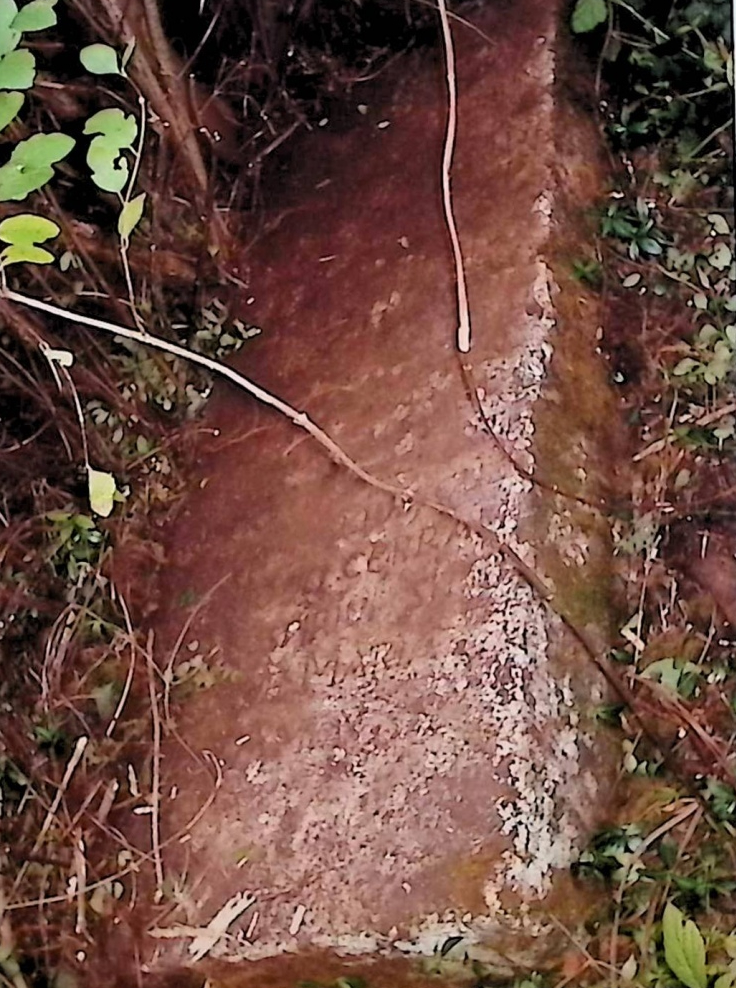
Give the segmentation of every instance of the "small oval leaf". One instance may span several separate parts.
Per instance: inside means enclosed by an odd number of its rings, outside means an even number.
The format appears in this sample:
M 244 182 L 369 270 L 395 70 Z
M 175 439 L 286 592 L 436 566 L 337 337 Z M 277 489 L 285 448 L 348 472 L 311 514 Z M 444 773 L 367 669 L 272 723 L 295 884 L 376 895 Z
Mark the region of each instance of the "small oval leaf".
M 730 232 L 729 224 L 725 217 L 721 214 L 708 214 L 707 219 L 712 225 L 716 234 L 723 235 L 728 235 Z
M 122 240 L 127 242 L 130 236 L 140 221 L 142 217 L 145 204 L 146 194 L 141 193 L 129 202 L 125 203 L 118 219 L 118 233 Z
M 23 90 L 31 88 L 35 80 L 35 58 L 30 51 L 24 49 L 11 51 L 3 56 L 0 60 L 0 90 Z
M 15 119 L 23 105 L 25 98 L 24 92 L 0 92 L 0 132 Z
M 726 270 L 730 265 L 732 261 L 732 252 L 730 247 L 725 243 L 720 243 L 710 255 L 709 259 L 710 265 L 720 271 Z
M 98 471 L 88 466 L 88 486 L 90 506 L 94 513 L 102 517 L 107 517 L 112 513 L 116 489 L 115 478 L 110 473 Z
M 572 16 L 571 25 L 574 33 L 587 33 L 605 22 L 608 18 L 608 9 L 606 0 L 577 0 Z
M 117 52 L 111 46 L 103 44 L 94 44 L 83 48 L 80 52 L 80 60 L 84 68 L 91 73 L 100 75 L 107 74 L 121 75 Z

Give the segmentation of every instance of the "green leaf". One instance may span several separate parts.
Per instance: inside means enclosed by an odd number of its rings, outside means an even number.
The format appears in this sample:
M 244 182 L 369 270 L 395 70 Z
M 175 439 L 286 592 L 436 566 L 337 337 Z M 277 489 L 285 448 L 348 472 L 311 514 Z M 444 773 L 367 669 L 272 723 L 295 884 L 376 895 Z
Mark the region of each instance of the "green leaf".
M 114 48 L 104 44 L 94 44 L 83 48 L 80 52 L 80 60 L 84 68 L 91 73 L 100 75 L 107 74 L 121 75 L 121 71 L 119 66 L 117 53 Z
M 121 154 L 122 150 L 131 148 L 137 136 L 138 126 L 134 116 L 126 114 L 116 108 L 99 111 L 85 122 L 84 134 L 96 134 L 90 144 L 87 155 L 87 162 L 92 172 L 93 181 L 102 189 L 109 192 L 120 192 L 124 187 L 129 177 L 129 166 L 127 160 Z
M 0 240 L 12 244 L 23 243 L 42 243 L 59 235 L 60 229 L 57 223 L 44 217 L 33 214 L 17 214 L 0 222 Z
M 46 264 L 54 262 L 54 255 L 47 250 L 43 248 L 32 245 L 20 244 L 22 245 L 11 245 L 5 248 L 0 254 L 0 266 L 5 267 L 11 264 L 18 263 L 31 263 Z
M 52 5 L 48 0 L 31 0 L 31 2 L 25 5 L 15 17 L 11 26 L 14 31 L 23 32 L 39 31 L 55 25 L 57 21 L 57 17 Z
M 92 140 L 87 155 L 87 162 L 92 173 L 92 178 L 96 185 L 104 191 L 115 193 L 121 192 L 129 178 L 129 166 L 127 160 L 121 157 L 116 146 L 99 137 Z
M 88 466 L 88 486 L 90 506 L 94 513 L 103 517 L 107 517 L 112 513 L 116 489 L 115 479 L 110 473 L 98 471 Z
M 53 262 L 54 256 L 47 250 L 36 245 L 57 236 L 61 230 L 55 222 L 33 214 L 19 214 L 8 218 L 0 223 L 0 239 L 10 245 L 0 253 L 0 265 L 5 267 L 10 264 L 23 262 L 44 264 Z
M 608 8 L 606 0 L 577 0 L 572 16 L 571 25 L 574 33 L 587 33 L 605 22 L 608 17 Z
M 17 6 L 13 0 L 0 0 L 0 55 L 4 55 L 14 49 L 20 40 L 20 33 L 12 29 L 11 25 L 18 12 Z
M 118 231 L 119 235 L 123 241 L 127 242 L 142 217 L 145 203 L 146 193 L 141 193 L 129 202 L 125 203 L 118 219 Z
M 638 242 L 641 249 L 651 255 L 658 255 L 662 254 L 662 246 L 658 241 L 650 237 L 643 237 Z
M 62 133 L 54 134 L 38 134 L 16 145 L 8 162 L 0 168 L 0 201 L 23 200 L 31 192 L 38 190 L 53 177 L 52 165 L 63 159 L 71 150 L 75 143 L 74 139 Z
M 0 90 L 22 90 L 31 88 L 35 80 L 35 57 L 30 51 L 24 49 L 11 51 L 0 58 Z
M 696 360 L 687 357 L 680 360 L 673 370 L 673 374 L 677 376 L 683 376 L 688 374 L 700 365 Z
M 120 148 L 132 147 L 137 136 L 138 130 L 136 119 L 132 114 L 126 115 L 122 110 L 114 108 L 99 111 L 87 119 L 83 131 L 85 135 L 99 135 Z
M 25 99 L 25 95 L 20 92 L 5 92 L 0 94 L 0 132 L 13 121 L 21 109 Z
M 696 924 L 691 920 L 686 920 L 680 910 L 670 902 L 665 908 L 662 921 L 665 960 L 668 966 L 675 975 L 688 988 L 707 988 L 707 981 L 705 959 L 705 946 L 703 938 Z

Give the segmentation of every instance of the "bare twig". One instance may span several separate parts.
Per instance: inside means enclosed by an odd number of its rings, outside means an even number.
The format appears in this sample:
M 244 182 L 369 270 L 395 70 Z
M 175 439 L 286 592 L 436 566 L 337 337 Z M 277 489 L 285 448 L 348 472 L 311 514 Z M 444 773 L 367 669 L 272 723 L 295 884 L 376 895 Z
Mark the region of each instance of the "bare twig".
M 135 636 L 127 605 L 123 597 L 113 583 L 112 588 L 112 595 L 120 604 L 130 642 L 131 654 L 128 670 L 123 688 L 114 712 L 105 732 L 105 737 L 109 738 L 113 735 L 115 728 L 124 708 L 130 691 L 135 670 L 136 656 L 136 643 Z
M 442 165 L 442 185 L 445 219 L 453 250 L 458 311 L 457 348 L 462 353 L 466 353 L 470 350 L 471 330 L 465 273 L 461 247 L 453 209 L 451 185 L 451 168 L 457 131 L 457 90 L 454 48 L 446 3 L 446 0 L 438 0 L 438 8 L 441 22 L 446 62 L 446 72 L 448 99 L 448 113 Z
M 163 896 L 163 882 L 164 878 L 161 851 L 160 828 L 160 791 L 161 783 L 160 774 L 161 752 L 161 725 L 155 681 L 155 669 L 153 661 L 153 633 L 150 631 L 146 649 L 146 657 L 149 679 L 149 690 L 152 718 L 153 750 L 152 757 L 151 808 L 151 827 L 152 849 L 157 886 L 156 897 Z
M 439 502 L 419 496 L 411 489 L 385 481 L 368 472 L 354 460 L 321 428 L 315 424 L 305 412 L 298 410 L 228 366 L 194 351 L 156 336 L 92 317 L 67 311 L 62 308 L 16 292 L 6 288 L 2 295 L 11 301 L 75 323 L 80 323 L 120 337 L 131 339 L 143 345 L 167 352 L 184 360 L 204 367 L 211 372 L 227 379 L 262 403 L 276 410 L 295 425 L 303 429 L 325 449 L 334 461 L 348 469 L 351 473 L 370 486 L 408 503 L 413 503 L 439 513 L 478 535 L 496 551 L 509 560 L 527 582 L 547 601 L 552 597 L 551 591 L 535 571 L 506 543 L 499 539 L 493 531 L 480 524 L 463 517 L 453 509 Z
M 13 886 L 14 890 L 19 887 L 27 871 L 29 864 L 38 853 L 55 819 L 58 808 L 79 762 L 83 755 L 89 741 L 88 736 L 81 736 L 77 740 L 73 751 L 70 757 L 60 784 L 48 809 L 46 816 L 27 859 L 19 870 Z

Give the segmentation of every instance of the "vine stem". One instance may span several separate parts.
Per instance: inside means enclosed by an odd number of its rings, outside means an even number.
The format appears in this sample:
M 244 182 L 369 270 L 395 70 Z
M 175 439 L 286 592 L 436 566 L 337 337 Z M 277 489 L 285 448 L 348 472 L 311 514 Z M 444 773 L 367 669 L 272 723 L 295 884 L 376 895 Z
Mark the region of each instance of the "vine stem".
M 457 131 L 457 86 L 454 48 L 446 0 L 438 0 L 438 8 L 441 22 L 446 64 L 446 75 L 448 99 L 448 111 L 442 165 L 442 189 L 445 220 L 451 242 L 455 266 L 455 274 L 458 312 L 457 349 L 462 353 L 469 353 L 471 340 L 471 329 L 465 272 L 461 246 L 453 208 L 451 184 L 451 169 Z
M 122 200 L 121 216 L 129 202 L 134 191 L 142 158 L 145 136 L 147 105 L 144 97 L 138 90 L 137 94 L 140 112 L 140 120 L 138 142 L 134 154 L 134 163 L 132 173 Z M 136 325 L 141 331 L 145 331 L 145 326 L 138 312 L 128 254 L 129 248 L 129 236 L 121 236 L 119 247 L 122 265 L 132 313 Z
M 558 609 L 553 602 L 553 591 L 533 567 L 524 561 L 517 551 L 490 529 L 480 523 L 464 517 L 447 505 L 418 495 L 410 489 L 382 480 L 360 466 L 322 429 L 313 422 L 305 412 L 301 412 L 226 365 L 156 336 L 106 321 L 69 311 L 57 306 L 14 291 L 1 286 L 0 298 L 71 322 L 84 325 L 118 336 L 136 341 L 142 345 L 170 353 L 188 362 L 200 365 L 216 375 L 227 379 L 262 403 L 276 410 L 315 439 L 329 454 L 332 459 L 368 485 L 401 500 L 406 504 L 414 504 L 444 516 L 467 531 L 476 535 L 497 554 L 501 556 L 562 623 L 587 654 L 611 687 L 632 712 L 632 716 L 653 744 L 661 748 L 659 737 L 643 714 L 632 689 L 609 664 L 599 645 L 586 627 L 582 627 L 562 609 Z M 663 752 L 666 762 L 669 756 Z
M 370 486 L 399 499 L 408 504 L 413 503 L 439 513 L 477 535 L 508 561 L 545 601 L 549 601 L 552 595 L 551 590 L 533 568 L 526 563 L 511 546 L 504 542 L 491 530 L 480 524 L 464 517 L 448 506 L 436 501 L 422 497 L 411 489 L 383 480 L 366 470 L 343 450 L 326 431 L 313 422 L 306 412 L 300 411 L 259 386 L 235 370 L 213 359 L 154 335 L 96 318 L 73 312 L 35 298 L 5 288 L 0 294 L 9 301 L 63 319 L 68 322 L 80 324 L 117 336 L 132 340 L 144 346 L 169 353 L 183 360 L 203 367 L 212 373 L 228 380 L 266 406 L 271 407 L 307 433 L 321 445 L 335 462 L 345 467 L 355 476 Z

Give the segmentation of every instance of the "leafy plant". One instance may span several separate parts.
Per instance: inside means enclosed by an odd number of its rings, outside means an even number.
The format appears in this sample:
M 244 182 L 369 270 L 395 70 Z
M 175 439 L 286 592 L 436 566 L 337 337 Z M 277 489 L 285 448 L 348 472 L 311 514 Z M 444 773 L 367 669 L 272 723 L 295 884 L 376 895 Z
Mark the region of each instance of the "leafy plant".
M 586 258 L 573 261 L 572 270 L 573 275 L 578 281 L 593 288 L 599 288 L 602 280 L 602 266 L 598 260 Z
M 59 574 L 64 573 L 73 582 L 98 562 L 104 545 L 104 536 L 89 516 L 67 511 L 52 511 L 45 516 L 50 525 L 49 534 L 52 544 L 50 560 Z
M 707 988 L 706 961 L 705 942 L 696 924 L 691 920 L 686 920 L 681 911 L 670 902 L 665 908 L 662 920 L 663 939 L 665 960 L 668 966 L 687 988 Z
M 736 790 L 732 787 L 713 777 L 709 777 L 706 781 L 705 795 L 712 813 L 719 821 L 736 822 Z
M 632 260 L 636 260 L 643 255 L 656 256 L 662 254 L 663 244 L 667 242 L 664 235 L 655 225 L 655 221 L 650 204 L 640 197 L 633 207 L 624 201 L 616 199 L 607 206 L 601 218 L 600 225 L 601 234 L 605 237 L 616 239 L 625 243 L 627 247 L 627 253 Z
M 586 849 L 573 867 L 573 872 L 578 875 L 597 876 L 608 881 L 617 882 L 627 877 L 631 878 L 632 865 L 635 861 L 635 853 L 642 844 L 642 832 L 640 826 L 628 824 L 623 826 L 607 828 L 595 835 Z
M 60 757 L 66 754 L 69 744 L 69 737 L 60 723 L 51 718 L 47 718 L 34 726 L 33 731 L 34 738 L 40 749 Z

